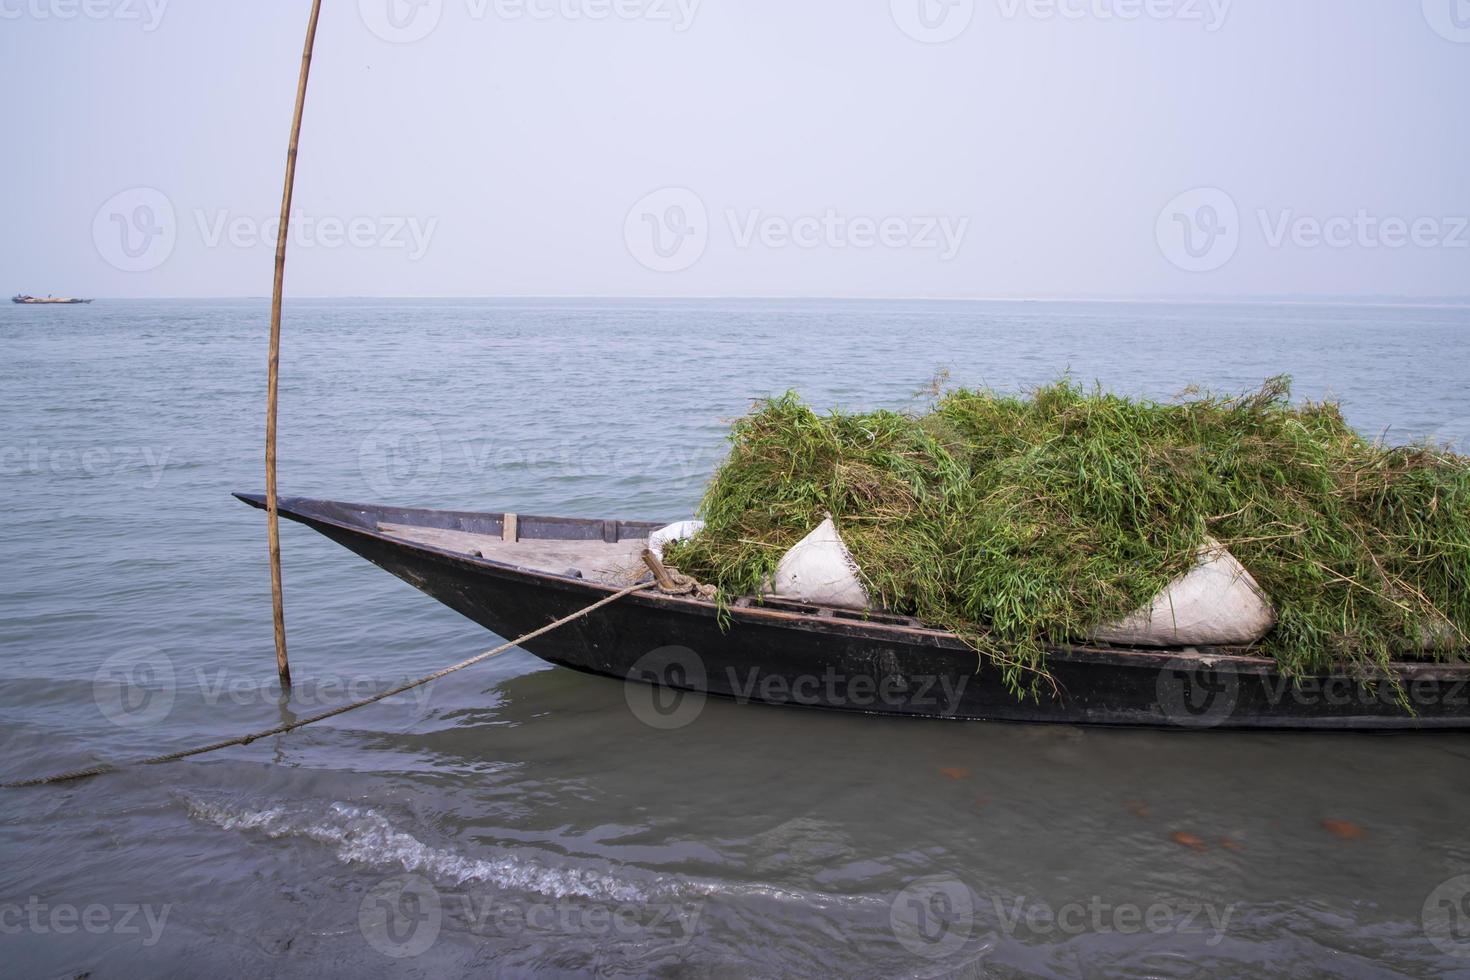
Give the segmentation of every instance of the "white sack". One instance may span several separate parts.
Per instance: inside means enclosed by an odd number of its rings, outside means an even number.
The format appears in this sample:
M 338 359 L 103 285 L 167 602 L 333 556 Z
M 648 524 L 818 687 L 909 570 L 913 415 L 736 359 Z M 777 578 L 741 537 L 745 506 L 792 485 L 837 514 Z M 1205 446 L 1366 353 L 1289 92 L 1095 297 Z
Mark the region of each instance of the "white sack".
M 688 539 L 692 537 L 705 526 L 704 522 L 699 520 L 687 520 L 670 524 L 651 533 L 648 539 L 647 547 L 659 561 L 663 562 L 663 549 L 667 544 Z
M 1150 606 L 1095 631 L 1092 638 L 1115 644 L 1162 646 L 1193 645 L 1246 645 L 1258 641 L 1276 624 L 1273 606 L 1247 570 L 1217 541 L 1208 537 L 1199 550 L 1199 562 L 1192 570 L 1172 581 L 1153 601 Z
M 829 514 L 816 528 L 786 553 L 781 560 L 767 590 L 770 594 L 795 601 L 845 608 L 864 609 L 869 606 L 869 598 L 859 576 L 859 569 L 838 533 Z

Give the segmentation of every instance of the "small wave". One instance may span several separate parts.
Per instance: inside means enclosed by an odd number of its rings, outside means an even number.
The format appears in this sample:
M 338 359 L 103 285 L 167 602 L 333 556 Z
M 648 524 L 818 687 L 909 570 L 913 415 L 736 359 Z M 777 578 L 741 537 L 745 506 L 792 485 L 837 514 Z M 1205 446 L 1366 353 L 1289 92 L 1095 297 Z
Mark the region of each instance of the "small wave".
M 599 901 L 646 903 L 649 897 L 637 886 L 605 873 L 585 868 L 550 868 L 513 856 L 492 859 L 472 858 L 429 845 L 396 827 L 380 813 L 369 808 L 333 803 L 323 815 L 279 806 L 261 810 L 231 810 L 216 804 L 193 799 L 187 801 L 190 813 L 226 829 L 258 832 L 272 838 L 301 837 L 334 847 L 337 858 L 343 862 L 398 867 L 439 880 L 482 883 L 508 890 L 534 892 L 554 898 L 581 897 Z
M 389 819 L 375 809 L 335 802 L 322 813 L 299 807 L 278 806 L 261 809 L 235 809 L 216 803 L 186 796 L 184 801 L 191 816 L 208 821 L 224 829 L 260 833 L 271 838 L 303 838 L 331 846 L 340 862 L 378 867 L 394 867 L 458 885 L 474 882 L 506 890 L 536 893 L 558 899 L 576 897 L 605 902 L 642 904 L 716 897 L 760 899 L 821 909 L 887 903 L 879 896 L 838 895 L 787 888 L 764 883 L 745 883 L 656 875 L 640 885 L 627 876 L 589 868 L 548 867 L 539 860 L 508 852 L 502 858 L 474 858 L 433 846 L 394 826 Z

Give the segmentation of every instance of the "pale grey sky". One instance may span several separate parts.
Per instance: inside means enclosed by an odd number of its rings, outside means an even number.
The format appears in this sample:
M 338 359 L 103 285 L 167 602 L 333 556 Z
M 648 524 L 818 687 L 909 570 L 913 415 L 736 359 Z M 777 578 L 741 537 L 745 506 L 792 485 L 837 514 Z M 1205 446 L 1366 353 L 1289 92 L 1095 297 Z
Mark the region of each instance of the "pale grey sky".
M 1470 0 L 326 0 L 304 134 L 287 290 L 293 295 L 450 296 L 541 295 L 1062 297 L 1470 296 Z M 106 296 L 234 296 L 267 294 L 284 151 L 307 0 L 0 0 L 0 82 L 7 92 L 0 157 L 0 289 Z

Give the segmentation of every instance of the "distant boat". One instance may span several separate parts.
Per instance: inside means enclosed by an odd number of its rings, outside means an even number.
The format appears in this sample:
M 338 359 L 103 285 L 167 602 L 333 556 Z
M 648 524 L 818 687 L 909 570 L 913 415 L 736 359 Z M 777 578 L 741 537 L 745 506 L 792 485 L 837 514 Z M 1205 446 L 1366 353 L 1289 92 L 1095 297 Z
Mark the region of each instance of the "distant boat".
M 12 297 L 12 302 L 16 304 L 35 305 L 58 305 L 89 304 L 94 300 L 88 299 L 48 296 L 44 298 L 37 297 L 25 294 L 18 294 Z

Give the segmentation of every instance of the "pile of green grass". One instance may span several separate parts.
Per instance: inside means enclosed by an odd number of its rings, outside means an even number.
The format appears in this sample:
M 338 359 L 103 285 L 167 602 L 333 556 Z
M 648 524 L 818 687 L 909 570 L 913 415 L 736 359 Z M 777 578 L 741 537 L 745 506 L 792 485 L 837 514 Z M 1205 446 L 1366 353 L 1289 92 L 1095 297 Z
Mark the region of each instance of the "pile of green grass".
M 707 529 L 668 553 L 681 570 L 718 586 L 722 597 L 756 594 L 783 554 L 831 512 L 876 604 L 955 631 L 1004 669 L 1007 680 L 1019 693 L 1045 675 L 1046 648 L 1087 637 L 1092 629 L 1145 605 L 1173 578 L 1191 568 L 1206 535 L 1222 541 L 1253 575 L 1277 608 L 1280 621 L 1261 647 L 1293 676 L 1345 665 L 1361 672 L 1410 655 L 1445 660 L 1462 658 L 1470 631 L 1470 460 L 1429 444 L 1384 447 L 1353 432 L 1334 403 L 1291 404 L 1289 378 L 1274 378 L 1250 395 L 1232 398 L 1198 395 L 1170 404 L 1124 398 L 1061 381 L 1018 397 L 961 388 L 938 396 L 926 413 L 817 414 L 791 394 L 762 402 L 733 428 L 731 453 L 714 478 L 700 508 Z

